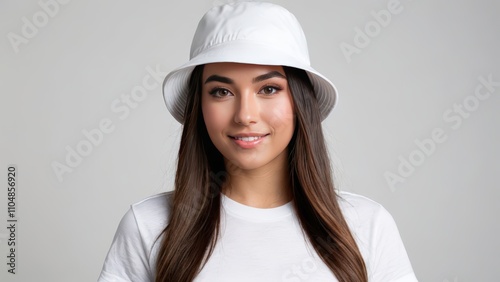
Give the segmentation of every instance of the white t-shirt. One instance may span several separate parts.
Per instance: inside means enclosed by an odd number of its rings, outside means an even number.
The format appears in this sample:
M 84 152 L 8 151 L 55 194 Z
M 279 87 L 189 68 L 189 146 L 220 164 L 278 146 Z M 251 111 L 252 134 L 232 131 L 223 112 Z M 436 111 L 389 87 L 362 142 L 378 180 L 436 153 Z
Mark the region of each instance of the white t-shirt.
M 279 207 L 268 209 L 262 209 L 246 206 L 222 195 L 221 233 L 213 253 L 204 267 L 194 281 L 202 282 L 289 281 L 338 281 L 330 270 L 323 262 L 303 234 L 291 202 Z M 160 240 L 155 241 L 167 223 L 172 193 L 168 192 L 153 196 L 133 205 L 120 222 L 99 278 L 98 282 L 125 281 L 141 282 L 146 281 L 154 281 L 156 260 Z M 395 223 L 391 215 L 379 204 L 363 196 L 345 192 L 339 192 L 339 202 L 341 209 L 365 261 L 370 282 L 412 282 L 417 281 Z

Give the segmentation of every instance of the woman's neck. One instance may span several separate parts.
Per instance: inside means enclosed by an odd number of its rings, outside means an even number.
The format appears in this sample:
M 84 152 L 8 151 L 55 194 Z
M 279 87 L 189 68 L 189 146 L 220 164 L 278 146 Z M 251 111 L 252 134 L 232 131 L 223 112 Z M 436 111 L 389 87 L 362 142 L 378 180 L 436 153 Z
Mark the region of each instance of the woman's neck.
M 245 170 L 229 165 L 225 165 L 229 176 L 227 182 L 222 191 L 226 196 L 244 205 L 260 208 L 271 208 L 280 206 L 287 203 L 292 199 L 289 169 L 286 154 L 282 154 L 272 162 L 256 169 L 250 170 Z

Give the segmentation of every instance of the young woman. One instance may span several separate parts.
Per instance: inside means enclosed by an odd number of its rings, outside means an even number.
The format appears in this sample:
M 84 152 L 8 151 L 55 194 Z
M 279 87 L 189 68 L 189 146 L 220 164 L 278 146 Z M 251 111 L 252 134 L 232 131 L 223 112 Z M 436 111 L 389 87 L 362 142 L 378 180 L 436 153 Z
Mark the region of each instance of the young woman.
M 335 191 L 321 123 L 336 104 L 337 92 L 333 84 L 310 66 L 306 41 L 301 28 L 295 17 L 282 7 L 269 3 L 239 2 L 211 8 L 201 20 L 194 37 L 189 62 L 169 74 L 165 79 L 163 90 L 167 108 L 178 121 L 184 124 L 180 145 L 174 191 L 154 196 L 133 205 L 121 221 L 98 281 L 352 281 L 417 281 L 393 219 L 381 205 L 359 195 Z

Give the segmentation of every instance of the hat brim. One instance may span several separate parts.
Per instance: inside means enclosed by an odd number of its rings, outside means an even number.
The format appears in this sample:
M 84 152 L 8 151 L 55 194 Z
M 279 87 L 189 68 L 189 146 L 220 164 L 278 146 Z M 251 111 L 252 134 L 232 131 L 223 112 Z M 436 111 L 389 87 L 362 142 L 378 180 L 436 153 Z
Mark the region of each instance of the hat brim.
M 320 109 L 321 120 L 325 119 L 337 103 L 338 98 L 337 89 L 333 83 L 310 66 L 309 63 L 298 60 L 293 56 L 271 47 L 267 44 L 258 44 L 241 40 L 237 42 L 233 41 L 228 44 L 220 44 L 212 47 L 199 54 L 185 64 L 170 72 L 165 78 L 163 82 L 163 94 L 165 103 L 167 108 L 175 119 L 182 124 L 184 123 L 184 111 L 187 100 L 189 79 L 193 69 L 197 66 L 211 63 L 228 62 L 252 64 L 265 65 L 278 65 L 298 68 L 306 71 L 313 86 Z

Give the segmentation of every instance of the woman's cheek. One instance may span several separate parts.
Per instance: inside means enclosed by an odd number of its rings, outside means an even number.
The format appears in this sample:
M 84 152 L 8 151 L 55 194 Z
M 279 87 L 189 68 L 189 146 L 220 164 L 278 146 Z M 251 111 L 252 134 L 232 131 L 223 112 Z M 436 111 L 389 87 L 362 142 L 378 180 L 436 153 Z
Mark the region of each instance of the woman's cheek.
M 202 107 L 204 120 L 208 131 L 209 135 L 212 135 L 214 130 L 217 130 L 217 127 L 221 125 L 221 116 L 224 112 L 220 110 L 219 111 L 217 105 L 212 103 L 207 103 Z
M 203 107 L 203 113 L 205 122 L 207 126 L 209 126 L 214 123 L 213 122 L 212 120 L 216 117 L 215 116 L 213 113 L 213 107 L 209 105 Z
M 277 103 L 273 103 L 265 112 L 268 117 L 269 125 L 275 128 L 279 128 L 289 126 L 293 127 L 294 115 L 292 107 L 288 99 L 280 99 Z

